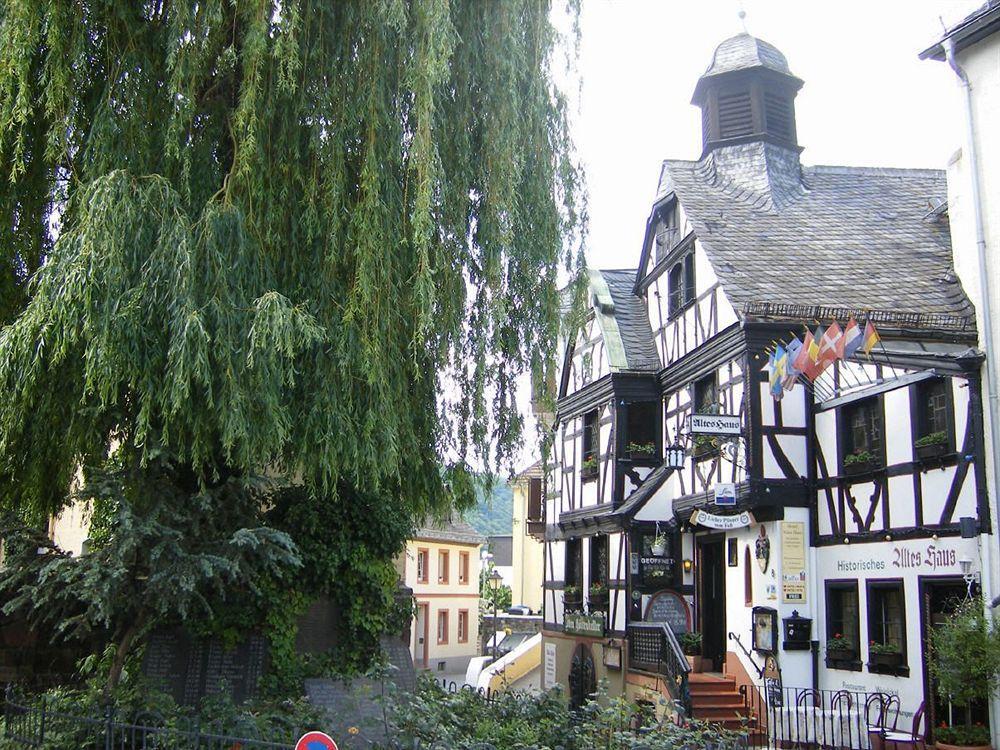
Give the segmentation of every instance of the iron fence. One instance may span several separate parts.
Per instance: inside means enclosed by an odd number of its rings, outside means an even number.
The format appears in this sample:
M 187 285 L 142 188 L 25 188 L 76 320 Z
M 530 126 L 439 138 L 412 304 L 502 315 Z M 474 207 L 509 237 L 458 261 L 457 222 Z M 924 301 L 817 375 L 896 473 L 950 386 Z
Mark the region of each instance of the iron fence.
M 757 724 L 756 744 L 779 748 L 835 748 L 841 750 L 877 750 L 881 745 L 878 738 L 881 730 L 895 730 L 899 719 L 900 703 L 898 697 L 879 692 L 870 693 L 841 690 L 820 690 L 805 688 L 768 686 L 761 689 L 741 686 L 740 691 L 749 714 Z
M 237 735 L 224 731 L 220 722 L 201 722 L 199 718 L 166 717 L 154 712 L 140 712 L 129 716 L 119 714 L 115 707 L 80 706 L 75 710 L 54 704 L 43 696 L 35 700 L 17 696 L 9 686 L 5 692 L 2 736 L 7 746 L 29 748 L 72 748 L 76 750 L 221 750 L 293 750 L 295 739 L 310 729 L 290 726 L 275 731 L 282 737 L 263 737 L 252 719 L 236 722 Z

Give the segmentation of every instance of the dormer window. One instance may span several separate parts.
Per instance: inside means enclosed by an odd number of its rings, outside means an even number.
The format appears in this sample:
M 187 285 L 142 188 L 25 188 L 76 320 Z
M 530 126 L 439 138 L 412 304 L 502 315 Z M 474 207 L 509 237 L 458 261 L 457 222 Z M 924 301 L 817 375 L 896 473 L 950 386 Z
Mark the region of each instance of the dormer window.
M 668 277 L 668 313 L 671 318 L 678 315 L 695 300 L 695 285 L 694 252 L 686 254 L 671 267 Z
M 676 245 L 679 239 L 679 232 L 676 206 L 672 205 L 667 209 L 660 211 L 660 216 L 655 235 L 655 259 L 658 264 Z

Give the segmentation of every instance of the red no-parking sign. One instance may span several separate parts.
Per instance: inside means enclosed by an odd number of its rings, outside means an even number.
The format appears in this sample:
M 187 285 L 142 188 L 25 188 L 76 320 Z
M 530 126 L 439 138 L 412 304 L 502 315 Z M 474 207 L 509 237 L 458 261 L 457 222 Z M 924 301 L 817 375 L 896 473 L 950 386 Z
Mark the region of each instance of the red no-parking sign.
M 302 736 L 297 742 L 295 746 L 295 750 L 338 750 L 337 745 L 333 739 L 323 732 L 317 731 L 311 731 Z

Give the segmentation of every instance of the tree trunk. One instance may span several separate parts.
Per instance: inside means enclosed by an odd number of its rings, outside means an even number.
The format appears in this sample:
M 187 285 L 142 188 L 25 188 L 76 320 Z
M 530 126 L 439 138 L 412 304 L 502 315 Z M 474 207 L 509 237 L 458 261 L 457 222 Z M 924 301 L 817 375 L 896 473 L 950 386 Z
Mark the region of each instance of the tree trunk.
M 128 625 L 118 641 L 113 660 L 109 672 L 105 689 L 105 699 L 110 700 L 119 683 L 126 658 L 145 623 L 145 616 L 140 614 L 132 623 Z

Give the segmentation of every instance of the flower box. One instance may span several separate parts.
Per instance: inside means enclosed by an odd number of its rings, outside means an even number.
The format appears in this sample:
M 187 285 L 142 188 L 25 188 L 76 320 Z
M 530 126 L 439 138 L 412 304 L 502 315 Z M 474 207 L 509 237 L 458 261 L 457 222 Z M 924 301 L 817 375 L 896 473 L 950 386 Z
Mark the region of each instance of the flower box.
M 947 454 L 949 450 L 947 443 L 935 443 L 927 445 L 915 445 L 915 454 L 918 459 L 925 459 L 937 457 Z
M 609 601 L 609 594 L 606 590 L 603 594 L 590 594 L 589 599 L 589 609 L 591 613 L 596 612 L 607 612 Z
M 827 658 L 833 661 L 842 661 L 840 662 L 853 661 L 856 657 L 856 649 L 827 649 Z
M 902 662 L 902 654 L 898 652 L 888 652 L 884 653 L 869 653 L 869 664 L 872 666 L 884 667 L 894 669 L 900 666 Z
M 862 461 L 844 464 L 844 475 L 849 476 L 854 476 L 872 472 L 878 468 L 878 463 L 874 460 Z

